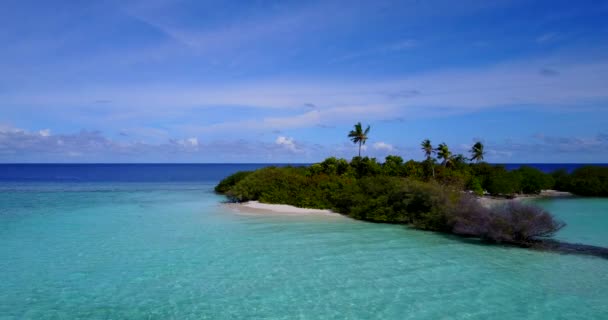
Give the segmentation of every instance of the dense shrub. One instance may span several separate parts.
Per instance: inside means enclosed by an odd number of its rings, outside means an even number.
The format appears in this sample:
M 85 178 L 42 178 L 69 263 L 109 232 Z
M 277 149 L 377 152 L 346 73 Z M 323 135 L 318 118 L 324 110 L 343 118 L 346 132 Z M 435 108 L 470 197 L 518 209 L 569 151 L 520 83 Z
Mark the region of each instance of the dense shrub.
M 331 176 L 323 173 L 315 175 L 307 174 L 307 168 L 297 168 L 289 167 L 283 168 L 270 167 L 258 170 L 249 175 L 229 190 L 226 194 L 232 201 L 238 202 L 254 200 L 267 203 L 277 203 L 293 205 L 298 207 L 328 209 L 332 207 L 331 203 L 328 198 L 333 192 L 341 189 L 346 184 L 350 184 L 353 179 L 345 176 Z
M 318 164 L 313 164 L 309 169 L 309 173 L 313 175 L 316 174 L 323 173 L 329 175 L 342 175 L 346 173 L 349 169 L 349 163 L 344 159 L 340 159 L 333 157 L 331 157 Z
M 402 157 L 398 156 L 392 156 L 390 155 L 385 158 L 385 162 L 382 165 L 382 174 L 389 176 L 405 176 L 406 170 Z
M 219 193 L 225 193 L 227 192 L 234 186 L 239 182 L 253 172 L 251 171 L 239 171 L 227 177 L 220 181 L 220 183 L 215 187 L 215 191 Z
M 513 171 L 520 175 L 520 192 L 526 194 L 539 194 L 542 190 L 551 189 L 554 185 L 554 180 L 552 176 L 544 173 L 537 169 L 527 166 L 523 166 L 518 169 Z
M 472 177 L 467 185 L 467 189 L 471 191 L 476 195 L 478 196 L 482 196 L 484 192 L 482 185 L 478 177 Z
M 372 176 L 381 174 L 382 170 L 381 165 L 377 162 L 375 158 L 363 157 L 355 157 L 350 161 L 350 166 L 353 170 L 357 179 L 366 176 Z
M 482 185 L 483 188 L 486 188 L 488 183 L 489 178 L 496 172 L 506 172 L 505 167 L 500 165 L 493 165 L 483 162 L 479 163 L 474 163 L 470 165 L 471 172 L 472 176 L 476 177 Z
M 435 158 L 429 158 L 419 163 L 421 167 L 423 175 L 422 176 L 425 181 L 427 181 L 431 179 L 434 179 L 435 174 L 435 168 L 437 167 Z
M 364 177 L 340 190 L 331 198 L 336 211 L 341 212 L 354 218 L 368 221 L 398 223 L 411 223 L 422 229 L 440 230 L 444 229 L 445 221 L 444 213 L 446 208 L 450 206 L 450 202 L 456 202 L 458 194 L 433 183 L 427 183 L 401 178 L 382 176 L 376 177 Z
M 521 190 L 521 177 L 518 172 L 500 171 L 498 170 L 494 172 L 487 178 L 485 188 L 490 194 L 494 195 L 498 195 L 511 196 L 517 193 Z
M 503 205 L 499 205 L 489 208 L 481 206 L 475 199 L 468 197 L 463 197 L 460 203 L 449 215 L 453 233 L 461 235 L 478 237 L 489 241 L 512 243 L 522 245 L 527 245 L 540 238 L 550 237 L 566 225 L 562 222 L 557 220 L 549 213 L 539 207 L 525 204 L 515 201 L 511 201 Z
M 569 175 L 568 171 L 564 169 L 560 169 L 555 171 L 551 173 L 551 175 L 554 181 L 554 187 L 557 191 L 558 190 L 566 191 L 570 189 L 571 180 L 571 176 Z
M 468 185 L 472 177 L 468 169 L 459 170 L 454 167 L 439 166 L 435 168 L 435 172 L 436 176 L 435 180 L 441 184 L 460 190 L 464 190 L 466 185 Z
M 296 173 L 294 168 L 286 168 L 269 167 L 257 170 L 247 176 L 227 192 L 228 196 L 235 201 L 261 200 L 269 197 L 276 202 L 291 203 L 290 196 L 297 196 L 297 192 L 303 188 L 305 176 Z
M 404 167 L 404 175 L 412 179 L 419 180 L 428 180 L 426 172 L 425 164 L 422 162 L 417 162 L 413 160 L 409 160 L 403 165 Z M 431 174 L 429 171 L 428 178 L 429 176 L 430 178 Z
M 567 188 L 566 190 L 578 195 L 589 196 L 608 196 L 608 167 L 586 166 L 573 171 L 569 178 Z

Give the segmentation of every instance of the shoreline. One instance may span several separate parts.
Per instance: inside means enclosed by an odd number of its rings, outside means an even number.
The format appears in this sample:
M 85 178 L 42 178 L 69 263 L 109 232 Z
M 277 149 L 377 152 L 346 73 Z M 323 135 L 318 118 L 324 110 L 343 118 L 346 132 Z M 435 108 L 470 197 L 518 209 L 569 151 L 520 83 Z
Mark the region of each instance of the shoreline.
M 274 214 L 288 216 L 316 216 L 339 217 L 344 217 L 344 215 L 334 212 L 328 209 L 322 209 L 302 208 L 284 204 L 272 204 L 262 203 L 258 201 L 247 201 L 249 202 L 237 203 L 225 203 L 224 206 L 243 214 L 252 214 L 257 215 L 270 214 Z
M 282 204 L 272 204 L 262 203 L 258 201 L 250 201 L 241 203 L 224 203 L 223 205 L 232 210 L 242 214 L 248 214 L 259 215 L 270 214 L 290 216 L 317 216 L 346 217 L 346 216 L 328 209 L 324 209 L 302 208 L 290 205 Z M 493 196 L 485 196 L 477 197 L 477 199 L 482 206 L 490 207 L 512 201 L 519 201 L 529 199 L 554 198 L 564 198 L 575 197 L 572 193 L 553 190 L 543 190 L 539 195 L 519 195 L 512 199 Z

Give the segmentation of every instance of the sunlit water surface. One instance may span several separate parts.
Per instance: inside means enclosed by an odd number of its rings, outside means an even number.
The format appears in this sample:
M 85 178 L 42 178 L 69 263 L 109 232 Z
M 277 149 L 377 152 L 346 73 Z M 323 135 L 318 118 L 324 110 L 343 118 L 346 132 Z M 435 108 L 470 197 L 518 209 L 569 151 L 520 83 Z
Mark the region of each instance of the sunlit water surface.
M 2 183 L 0 192 L 0 319 L 247 319 L 252 318 L 299 319 L 608 319 L 608 261 L 600 258 L 539 252 L 515 248 L 484 245 L 434 233 L 412 230 L 402 226 L 365 223 L 339 217 L 301 217 L 273 215 L 266 216 L 238 214 L 218 204 L 224 199 L 212 193 L 213 183 L 99 183 Z M 557 237 L 563 240 L 608 246 L 608 201 L 597 199 L 567 199 L 538 202 L 570 224 Z

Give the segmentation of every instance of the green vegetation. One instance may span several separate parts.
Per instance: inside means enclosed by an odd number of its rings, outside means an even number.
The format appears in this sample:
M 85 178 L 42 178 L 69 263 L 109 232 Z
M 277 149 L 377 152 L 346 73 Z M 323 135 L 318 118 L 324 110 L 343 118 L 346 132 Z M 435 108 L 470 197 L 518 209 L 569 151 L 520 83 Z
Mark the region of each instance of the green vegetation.
M 564 170 L 559 170 L 552 173 L 552 178 L 554 181 L 556 190 L 568 191 L 581 196 L 599 196 L 604 197 L 608 196 L 608 167 L 586 166 L 574 170 L 570 175 Z
M 239 171 L 222 180 L 215 188 L 215 192 L 220 193 L 225 193 L 229 191 L 229 190 L 239 182 L 253 172 L 249 171 Z
M 552 235 L 565 225 L 538 207 L 514 202 L 490 208 L 482 207 L 475 197 L 487 194 L 505 197 L 513 197 L 518 194 L 539 194 L 541 190 L 553 188 L 582 195 L 608 195 L 608 168 L 587 167 L 576 170 L 572 174 L 562 171 L 546 174 L 534 168 L 524 166 L 516 170 L 509 171 L 503 166 L 490 164 L 483 162 L 485 152 L 482 142 L 475 143 L 470 150 L 470 159 L 460 154 L 454 155 L 444 142 L 435 149 L 427 138 L 420 144 L 426 159 L 421 162 L 411 160 L 406 162 L 399 156 L 387 156 L 382 164 L 374 158 L 360 156 L 361 147 L 368 138 L 369 126 L 364 131 L 361 123 L 357 123 L 348 136 L 355 143 L 359 145 L 359 154 L 350 161 L 333 157 L 307 167 L 269 167 L 250 172 L 238 172 L 221 181 L 215 189 L 236 202 L 255 200 L 266 203 L 286 204 L 307 208 L 330 209 L 356 219 L 374 222 L 407 224 L 416 228 L 479 238 L 491 241 L 527 246 Z M 441 160 L 441 166 L 436 165 L 437 159 Z
M 501 185 L 507 178 L 495 179 L 496 174 L 511 176 L 512 172 L 484 164 L 465 165 L 460 169 L 455 163 L 449 168 L 441 166 L 437 173 L 437 180 L 425 176 L 423 163 L 409 161 L 404 163 L 402 157 L 388 156 L 384 163 L 378 163 L 374 158 L 356 157 L 349 162 L 343 159 L 330 158 L 308 167 L 269 167 L 250 172 L 239 172 L 223 180 L 216 189 L 236 202 L 256 200 L 266 203 L 286 204 L 308 208 L 331 209 L 356 219 L 375 222 L 409 224 L 416 228 L 482 238 L 488 240 L 528 246 L 540 237 L 548 237 L 564 225 L 553 219 L 550 214 L 536 207 L 520 204 L 488 209 L 481 206 L 472 195 L 462 192 L 464 186 L 471 186 L 478 194 L 484 180 L 488 185 L 509 188 Z M 488 176 L 474 176 L 473 172 L 482 172 Z M 527 169 L 517 174 L 526 175 Z

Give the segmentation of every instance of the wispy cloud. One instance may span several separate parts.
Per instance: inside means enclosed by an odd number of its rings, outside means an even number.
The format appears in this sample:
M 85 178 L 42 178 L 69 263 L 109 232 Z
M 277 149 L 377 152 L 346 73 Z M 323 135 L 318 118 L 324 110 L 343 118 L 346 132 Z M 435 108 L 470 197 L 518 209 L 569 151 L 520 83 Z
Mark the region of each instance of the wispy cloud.
M 541 68 L 539 71 L 540 74 L 544 76 L 550 77 L 557 76 L 560 74 L 559 71 L 558 71 L 554 69 L 548 68 L 544 67 L 546 68 Z
M 341 7 L 344 15 L 329 17 L 329 12 L 338 8 L 336 3 L 312 1 L 295 5 L 286 5 L 266 6 L 260 10 L 240 14 L 234 11 L 222 16 L 222 12 L 214 5 L 207 6 L 201 2 L 193 13 L 187 14 L 172 2 L 168 2 L 155 6 L 151 6 L 146 2 L 126 6 L 122 9 L 132 17 L 154 28 L 171 39 L 196 51 L 210 53 L 224 52 L 271 42 L 275 45 L 290 45 L 290 36 L 297 36 L 301 37 L 328 26 L 338 24 L 345 19 L 351 19 L 352 9 Z M 212 22 L 216 19 L 202 20 L 192 14 L 198 10 L 201 15 L 213 11 L 223 17 L 221 24 Z
M 365 58 L 373 58 L 375 57 L 379 59 L 385 55 L 399 53 L 413 48 L 419 45 L 418 41 L 410 39 L 403 40 L 374 47 L 368 49 L 364 49 L 356 50 L 350 53 L 336 58 L 330 61 L 330 63 L 342 62 L 350 60 L 355 60 Z
M 381 150 L 386 151 L 388 152 L 393 151 L 394 147 L 392 145 L 381 141 L 382 142 L 377 142 L 373 144 L 373 148 L 377 150 Z
M 488 161 L 503 162 L 509 162 L 513 159 L 520 159 L 525 158 L 530 162 L 596 162 L 608 153 L 608 141 L 606 133 L 599 133 L 593 136 L 564 136 L 537 134 L 533 137 L 524 141 L 516 141 L 508 139 L 504 141 L 489 141 L 486 145 L 487 156 L 486 157 Z
M 369 120 L 377 120 L 382 119 L 397 111 L 392 107 L 388 107 L 380 105 L 376 106 L 371 105 L 369 106 L 348 106 L 342 107 L 326 108 L 319 110 L 314 110 L 281 117 L 262 117 L 239 121 L 226 121 L 219 123 L 204 126 L 198 125 L 182 125 L 177 128 L 181 131 L 198 134 L 225 132 L 229 132 L 237 130 L 261 130 L 265 131 L 320 127 L 327 128 L 332 128 L 332 124 L 349 124 L 362 118 Z
M 56 105 L 65 108 L 79 108 L 94 96 L 102 95 L 110 98 L 116 106 L 114 114 L 127 114 L 132 110 L 134 116 L 141 114 L 141 110 L 148 112 L 185 112 L 192 108 L 235 105 L 256 108 L 286 108 L 297 109 L 307 104 L 316 106 L 305 117 L 318 118 L 316 111 L 320 108 L 336 108 L 352 105 L 368 107 L 376 106 L 404 110 L 410 109 L 416 113 L 432 111 L 433 107 L 448 108 L 457 112 L 510 105 L 561 106 L 575 106 L 608 98 L 604 83 L 608 83 L 608 62 L 598 61 L 583 63 L 569 62 L 539 61 L 502 64 L 485 68 L 463 69 L 426 73 L 398 79 L 352 80 L 348 82 L 326 79 L 309 80 L 297 79 L 283 79 L 227 84 L 204 84 L 192 86 L 155 85 L 85 88 L 67 91 L 55 90 L 51 92 L 0 92 L 4 103 L 17 106 L 39 106 Z M 556 65 L 560 70 L 548 69 L 543 65 Z M 267 119 L 272 126 L 274 119 Z M 106 106 L 105 111 L 114 110 Z
M 536 38 L 536 42 L 542 44 L 551 42 L 555 41 L 560 38 L 558 37 L 560 36 L 558 33 L 554 32 L 550 32 L 541 35 Z

